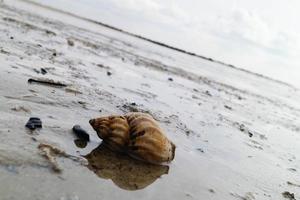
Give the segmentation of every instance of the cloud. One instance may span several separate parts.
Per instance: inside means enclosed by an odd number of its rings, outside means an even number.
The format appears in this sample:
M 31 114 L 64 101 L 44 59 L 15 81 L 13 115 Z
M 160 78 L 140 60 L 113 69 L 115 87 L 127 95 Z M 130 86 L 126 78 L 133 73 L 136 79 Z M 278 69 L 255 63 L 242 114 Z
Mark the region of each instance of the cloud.
M 148 11 L 154 12 L 158 11 L 161 7 L 162 6 L 158 3 L 152 0 L 142 0 L 144 1 L 136 0 L 121 0 L 123 1 L 116 0 L 112 0 L 110 1 L 116 5 L 116 6 L 121 7 L 124 9 L 128 9 L 134 11 L 145 12 L 143 11 L 150 12 Z
M 258 48 L 262 48 L 271 53 L 283 56 L 296 56 L 295 51 L 300 51 L 299 42 L 300 38 L 296 35 L 289 31 L 285 30 L 279 30 L 275 27 L 273 27 L 257 13 L 253 11 L 248 11 L 244 9 L 236 9 L 226 15 L 227 16 L 218 16 L 216 21 L 217 26 L 211 27 L 210 26 L 210 30 L 219 37 L 242 43 L 246 45 L 250 45 Z
M 115 0 L 111 0 L 107 3 L 111 3 L 120 10 L 122 10 L 128 13 L 136 15 L 136 16 L 145 20 L 145 22 L 149 21 L 158 24 L 162 24 L 168 26 L 179 26 L 177 25 L 188 23 L 190 17 L 189 13 L 180 7 L 176 1 L 167 0 L 162 2 L 157 0 L 142 0 L 144 1 L 136 0 L 121 0 L 123 1 Z
M 163 1 L 155 0 L 121 0 L 110 0 L 118 10 L 123 10 L 123 12 L 128 13 L 134 18 L 137 18 L 145 24 L 156 24 L 158 29 L 173 30 L 179 33 L 183 33 L 188 36 L 196 38 L 204 35 L 213 33 L 214 36 L 220 39 L 228 40 L 234 43 L 253 48 L 257 48 L 278 56 L 299 56 L 297 52 L 300 52 L 300 39 L 298 35 L 293 33 L 289 30 L 279 29 L 273 26 L 259 14 L 262 12 L 251 11 L 244 7 L 224 8 L 219 16 L 218 14 L 219 8 L 212 7 L 207 17 L 199 12 L 207 6 L 205 3 L 199 4 L 193 8 L 190 4 L 189 7 L 184 7 L 179 1 L 167 0 Z M 202 7 L 199 11 L 200 5 Z

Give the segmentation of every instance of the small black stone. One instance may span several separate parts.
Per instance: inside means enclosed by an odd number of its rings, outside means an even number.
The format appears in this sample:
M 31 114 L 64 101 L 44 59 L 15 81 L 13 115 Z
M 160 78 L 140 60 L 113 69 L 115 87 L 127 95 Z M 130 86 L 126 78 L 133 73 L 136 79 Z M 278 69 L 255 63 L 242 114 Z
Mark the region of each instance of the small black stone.
M 30 129 L 33 130 L 37 128 L 42 128 L 42 120 L 41 122 L 40 118 L 35 117 L 31 117 L 28 121 L 25 126 Z
M 41 72 L 37 69 L 32 69 L 38 74 Z
M 67 42 L 69 46 L 74 46 L 74 41 L 73 41 L 69 39 L 68 38 Z
M 228 106 L 229 105 L 224 105 L 225 108 L 229 110 L 232 110 L 232 107 Z
M 47 72 L 47 70 L 43 68 L 41 68 L 41 72 L 44 76 Z
M 72 131 L 73 129 L 73 131 L 76 135 L 77 137 L 84 140 L 89 141 L 89 134 L 83 129 L 78 125 L 74 125 Z
M 294 193 L 291 193 L 287 191 L 286 191 L 282 193 L 282 196 L 285 198 L 292 200 L 296 200 L 295 197 Z
M 244 124 L 241 124 L 239 128 L 240 130 L 240 131 L 244 132 L 246 129 L 246 128 Z
M 249 130 L 248 133 L 249 137 L 253 137 L 253 132 L 252 134 Z
M 201 148 L 197 148 L 198 151 L 202 153 L 204 153 L 204 150 Z
M 209 96 L 213 96 L 212 95 L 208 90 L 204 92 L 206 93 L 205 94 Z
M 113 74 L 109 71 L 107 71 L 107 75 L 110 76 Z
M 173 78 L 169 77 L 168 79 L 169 81 L 173 81 Z
M 13 35 L 12 37 L 11 35 L 10 39 L 14 39 Z
M 131 103 L 132 106 L 136 106 L 137 104 L 134 102 Z

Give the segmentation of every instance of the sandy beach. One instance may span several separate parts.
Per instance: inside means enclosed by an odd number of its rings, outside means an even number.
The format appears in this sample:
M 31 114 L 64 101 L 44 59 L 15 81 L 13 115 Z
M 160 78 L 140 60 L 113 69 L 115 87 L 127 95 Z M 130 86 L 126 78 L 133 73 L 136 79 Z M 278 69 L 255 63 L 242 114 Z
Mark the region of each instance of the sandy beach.
M 142 200 L 151 199 L 198 199 L 227 200 L 300 199 L 300 105 L 300 92 L 297 88 L 272 79 L 205 59 L 178 52 L 74 16 L 46 7 L 19 0 L 0 2 L 0 138 L 0 200 L 49 200 L 138 199 Z M 168 166 L 152 166 L 109 151 L 101 146 L 101 141 L 89 124 L 89 119 L 114 114 L 123 114 L 132 111 L 148 112 L 157 120 L 168 136 L 177 146 L 175 158 Z M 77 123 L 90 134 L 90 143 L 81 143 L 71 130 Z M 24 126 L 30 117 L 39 117 L 43 123 L 43 129 L 31 131 Z M 49 81 L 61 83 L 60 87 L 28 81 L 29 79 Z M 53 170 L 53 163 L 44 155 L 49 149 L 59 171 Z

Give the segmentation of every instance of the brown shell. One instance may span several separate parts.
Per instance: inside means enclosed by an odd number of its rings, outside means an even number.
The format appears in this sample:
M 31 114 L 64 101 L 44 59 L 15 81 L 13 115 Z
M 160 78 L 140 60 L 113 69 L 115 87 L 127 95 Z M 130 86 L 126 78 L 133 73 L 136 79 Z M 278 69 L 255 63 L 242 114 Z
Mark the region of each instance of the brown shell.
M 103 117 L 95 119 L 90 120 L 90 123 L 99 136 L 111 149 L 116 150 L 124 150 L 131 156 L 138 159 L 151 163 L 160 163 L 172 161 L 174 159 L 175 151 L 175 145 L 166 137 L 161 129 L 157 123 L 151 115 L 143 113 L 137 112 L 129 113 L 124 116 L 117 116 Z
M 129 138 L 129 126 L 127 122 L 127 119 L 123 116 L 111 116 L 107 117 L 103 117 L 94 119 L 91 119 L 89 122 L 94 129 L 97 133 L 97 134 L 104 142 L 107 146 L 113 150 L 120 151 L 126 150 L 124 149 L 127 145 Z
M 125 116 L 127 119 L 130 129 L 130 137 L 128 147 L 128 151 L 129 155 L 148 162 L 153 163 L 159 163 L 172 161 L 174 159 L 175 151 L 175 146 L 164 134 L 162 130 L 152 116 L 148 114 L 135 112 L 137 113 L 129 113 Z

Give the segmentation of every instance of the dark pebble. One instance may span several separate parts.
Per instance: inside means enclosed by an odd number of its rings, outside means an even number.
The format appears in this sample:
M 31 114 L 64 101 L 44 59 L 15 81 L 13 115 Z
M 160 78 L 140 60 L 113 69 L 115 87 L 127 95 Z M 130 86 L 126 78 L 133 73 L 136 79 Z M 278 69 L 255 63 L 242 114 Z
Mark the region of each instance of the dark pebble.
M 74 46 L 74 41 L 73 41 L 69 39 L 68 38 L 67 42 L 69 46 Z
M 126 104 L 125 103 L 122 107 L 125 109 L 130 111 L 131 112 L 138 112 L 139 110 L 134 106 Z M 118 105 L 117 107 L 119 108 Z
M 41 68 L 41 72 L 44 76 L 47 72 L 47 70 L 43 68 Z
M 78 103 L 82 105 L 86 104 L 86 102 L 82 101 L 78 101 Z
M 41 122 L 40 118 L 35 117 L 31 117 L 28 121 L 25 126 L 30 129 L 33 130 L 37 128 L 42 128 L 42 120 Z
M 252 134 L 249 130 L 248 133 L 249 137 L 253 137 L 253 132 Z
M 169 81 L 173 81 L 173 78 L 169 77 L 168 79 Z
M 39 74 L 41 72 L 37 69 L 33 69 L 35 72 Z
M 52 55 L 54 56 L 57 56 L 57 53 L 55 52 L 54 51 Z
M 138 105 L 134 102 L 130 104 L 133 106 L 135 106 Z
M 78 125 L 74 125 L 72 131 L 73 129 L 73 131 L 76 135 L 77 137 L 84 140 L 89 141 L 89 134 L 83 129 Z
M 204 150 L 201 148 L 197 148 L 198 151 L 202 153 L 204 153 Z
M 210 194 L 211 193 L 215 193 L 215 191 L 213 189 L 209 189 Z
M 239 128 L 241 129 L 239 130 L 243 132 L 247 129 L 246 128 L 244 124 L 241 124 Z
M 211 96 L 212 96 L 210 92 L 207 90 L 205 93 L 206 95 Z
M 228 106 L 229 105 L 224 105 L 225 108 L 231 110 L 232 110 L 232 107 Z
M 14 39 L 13 35 L 12 37 L 11 35 L 10 39 Z
M 107 75 L 110 76 L 113 74 L 109 71 L 107 71 Z
M 294 193 L 291 193 L 287 191 L 286 191 L 282 193 L 283 197 L 291 200 L 296 200 L 295 197 Z

